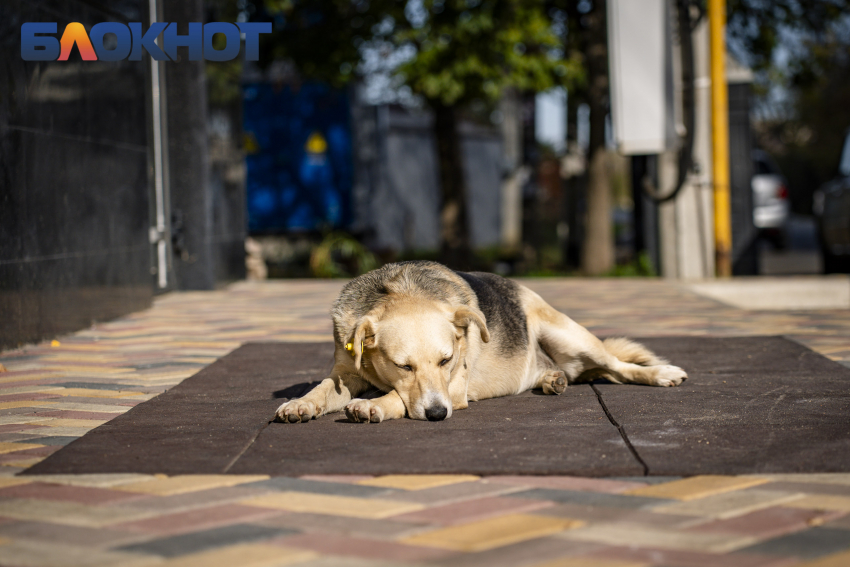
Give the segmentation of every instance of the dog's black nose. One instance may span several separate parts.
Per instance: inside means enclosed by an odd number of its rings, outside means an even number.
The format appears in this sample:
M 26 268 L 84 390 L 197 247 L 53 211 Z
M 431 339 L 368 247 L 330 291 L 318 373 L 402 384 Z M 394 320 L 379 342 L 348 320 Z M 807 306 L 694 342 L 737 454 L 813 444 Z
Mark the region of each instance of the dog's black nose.
M 439 405 L 435 405 L 430 407 L 426 409 L 425 414 L 429 421 L 440 421 L 445 419 L 447 415 L 447 408 Z

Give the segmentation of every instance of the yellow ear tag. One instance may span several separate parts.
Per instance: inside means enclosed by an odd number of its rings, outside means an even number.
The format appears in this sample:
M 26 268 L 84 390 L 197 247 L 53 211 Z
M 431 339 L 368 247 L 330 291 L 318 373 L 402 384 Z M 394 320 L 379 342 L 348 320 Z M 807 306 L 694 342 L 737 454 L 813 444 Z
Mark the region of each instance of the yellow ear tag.
M 352 356 L 356 356 L 355 352 L 353 350 L 353 343 L 348 343 L 344 345 L 345 350 L 349 351 Z M 363 352 L 364 348 L 363 341 L 361 341 L 361 353 Z

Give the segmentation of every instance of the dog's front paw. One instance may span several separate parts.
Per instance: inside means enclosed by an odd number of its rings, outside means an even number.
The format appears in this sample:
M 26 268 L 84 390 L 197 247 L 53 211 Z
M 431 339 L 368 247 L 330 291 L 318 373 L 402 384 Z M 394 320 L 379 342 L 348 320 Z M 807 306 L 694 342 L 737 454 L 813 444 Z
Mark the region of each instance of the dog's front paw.
M 353 422 L 364 423 L 380 423 L 384 417 L 384 413 L 382 408 L 371 400 L 363 399 L 353 399 L 345 408 L 345 412 L 349 420 Z
M 276 421 L 287 423 L 295 423 L 306 422 L 321 415 L 321 409 L 317 407 L 315 403 L 301 399 L 296 399 L 284 403 L 278 408 L 275 415 Z
M 655 366 L 655 373 L 653 377 L 653 385 L 657 386 L 666 387 L 677 386 L 687 379 L 687 375 L 685 371 L 678 367 L 670 365 Z
M 559 395 L 564 392 L 567 387 L 568 382 L 565 373 L 559 370 L 552 370 L 546 372 L 542 378 L 541 385 L 543 392 L 550 395 Z

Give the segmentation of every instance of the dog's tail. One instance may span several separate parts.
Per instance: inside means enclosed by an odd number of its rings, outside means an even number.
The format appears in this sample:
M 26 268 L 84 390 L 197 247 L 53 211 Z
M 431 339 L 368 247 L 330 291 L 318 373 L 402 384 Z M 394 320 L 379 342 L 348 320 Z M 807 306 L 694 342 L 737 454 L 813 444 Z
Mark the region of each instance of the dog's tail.
M 606 351 L 623 362 L 646 366 L 664 365 L 669 364 L 667 360 L 657 355 L 641 344 L 622 337 L 611 337 L 602 341 Z M 582 383 L 591 382 L 597 379 L 606 379 L 619 383 L 617 379 L 608 372 L 600 368 L 595 368 L 582 373 L 573 383 Z

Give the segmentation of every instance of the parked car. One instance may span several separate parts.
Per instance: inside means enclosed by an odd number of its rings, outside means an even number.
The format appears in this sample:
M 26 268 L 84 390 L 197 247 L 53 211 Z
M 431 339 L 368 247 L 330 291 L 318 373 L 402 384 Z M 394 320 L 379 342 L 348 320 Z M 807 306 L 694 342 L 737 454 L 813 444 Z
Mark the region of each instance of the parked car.
M 850 131 L 848 131 L 844 144 L 839 165 L 837 177 L 826 183 L 814 193 L 813 209 L 818 225 L 818 234 L 823 257 L 824 273 L 850 272 Z
M 767 153 L 761 150 L 754 150 L 752 154 L 754 174 L 751 181 L 753 196 L 753 221 L 761 236 L 767 239 L 778 248 L 784 248 L 786 244 L 786 225 L 789 217 L 790 207 L 788 191 L 786 181 L 773 161 Z

